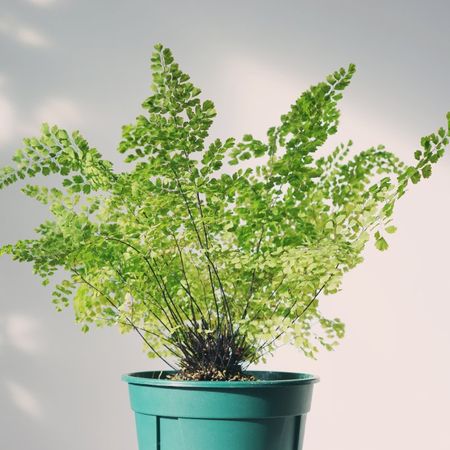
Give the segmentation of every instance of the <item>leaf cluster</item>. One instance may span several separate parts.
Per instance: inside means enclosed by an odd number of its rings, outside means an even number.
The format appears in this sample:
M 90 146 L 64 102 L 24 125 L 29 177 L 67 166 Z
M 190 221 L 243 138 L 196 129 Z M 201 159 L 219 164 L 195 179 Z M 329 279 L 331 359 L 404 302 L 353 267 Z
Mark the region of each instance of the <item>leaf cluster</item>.
M 124 128 L 118 149 L 131 168 L 119 174 L 79 133 L 43 125 L 41 136 L 24 140 L 24 147 L 14 154 L 13 165 L 0 169 L 0 189 L 27 177 L 58 175 L 61 182 L 59 189 L 26 184 L 22 192 L 48 206 L 53 216 L 36 229 L 37 237 L 1 247 L 1 251 L 19 261 L 31 263 L 45 285 L 60 268 L 67 276 L 53 288 L 53 301 L 59 310 L 72 302 L 76 319 L 86 332 L 92 324 L 116 326 L 123 332 L 133 330 L 141 336 L 150 357 L 177 357 L 182 369 L 193 372 L 208 367 L 230 379 L 246 364 L 258 361 L 283 341 L 295 344 L 308 356 L 315 357 L 321 345 L 331 351 L 345 332 L 341 320 L 326 318 L 319 309 L 319 297 L 339 291 L 344 273 L 361 263 L 364 247 L 372 236 L 379 251 L 388 249 L 387 235 L 397 230 L 392 223 L 394 207 L 410 186 L 431 175 L 432 167 L 442 157 L 449 140 L 450 113 L 445 127 L 421 139 L 413 164 L 405 163 L 381 145 L 357 153 L 351 152 L 352 142 L 342 144 L 322 157 L 317 152 L 337 130 L 340 114 L 337 106 L 356 69 L 354 65 L 339 69 L 301 95 L 262 141 L 248 134 L 241 139 L 207 140 L 216 113 L 213 102 L 199 98 L 201 92 L 180 69 L 169 49 L 157 44 L 150 63 L 153 75 L 152 95 L 141 104 L 145 112 Z

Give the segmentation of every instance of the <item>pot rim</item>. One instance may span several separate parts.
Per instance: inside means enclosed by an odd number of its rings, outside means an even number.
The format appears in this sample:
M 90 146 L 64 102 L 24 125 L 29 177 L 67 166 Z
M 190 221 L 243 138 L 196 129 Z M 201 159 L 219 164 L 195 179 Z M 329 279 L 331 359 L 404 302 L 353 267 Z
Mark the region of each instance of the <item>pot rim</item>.
M 246 373 L 253 375 L 258 379 L 255 381 L 250 380 L 234 381 L 197 381 L 171 380 L 163 377 L 167 375 L 176 373 L 176 371 L 170 370 L 161 370 L 159 371 L 144 371 L 128 373 L 122 376 L 122 380 L 129 384 L 171 388 L 171 387 L 182 388 L 206 388 L 210 389 L 225 388 L 267 388 L 284 386 L 305 385 L 313 384 L 320 381 L 319 377 L 312 374 L 299 372 L 271 371 L 246 371 Z

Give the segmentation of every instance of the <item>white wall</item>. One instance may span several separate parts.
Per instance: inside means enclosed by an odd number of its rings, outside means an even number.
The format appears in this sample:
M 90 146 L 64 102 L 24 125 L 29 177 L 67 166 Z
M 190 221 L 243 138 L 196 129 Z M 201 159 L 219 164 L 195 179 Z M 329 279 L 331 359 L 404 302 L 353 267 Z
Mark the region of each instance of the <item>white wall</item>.
M 114 150 L 120 135 L 120 125 L 132 121 L 149 85 L 148 61 L 153 44 L 159 41 L 171 47 L 182 66 L 215 102 L 219 113 L 213 132 L 219 136 L 265 133 L 301 91 L 339 66 L 354 62 L 359 70 L 342 103 L 343 116 L 338 140 L 353 139 L 358 150 L 381 142 L 407 159 L 421 136 L 444 124 L 445 113 L 450 109 L 450 30 L 447 23 L 450 7 L 447 1 L 279 1 L 218 2 L 77 0 L 2 0 L 0 19 L 0 165 L 6 164 L 23 135 L 36 132 L 43 119 L 79 129 L 111 160 L 120 161 Z M 450 324 L 450 234 L 450 156 L 446 156 L 429 180 L 411 190 L 398 207 L 396 218 L 398 233 L 392 237 L 387 254 L 368 249 L 365 262 L 346 277 L 342 293 L 323 300 L 323 307 L 347 322 L 347 336 L 335 353 L 323 353 L 318 361 L 308 361 L 291 348 L 282 348 L 268 364 L 268 368 L 315 372 L 321 376 L 308 422 L 305 446 L 306 450 L 449 450 L 448 405 L 450 401 Z M 0 258 L 0 450 L 76 450 L 137 448 L 125 385 L 119 381 L 121 373 L 158 367 L 140 353 L 140 342 L 133 335 L 121 336 L 114 330 L 99 330 L 83 336 L 73 322 L 70 309 L 57 315 L 49 301 L 49 292 L 32 276 L 30 267 Z M 46 212 L 13 187 L 0 192 L 0 234 L 2 243 L 30 236 L 31 227 L 46 217 Z

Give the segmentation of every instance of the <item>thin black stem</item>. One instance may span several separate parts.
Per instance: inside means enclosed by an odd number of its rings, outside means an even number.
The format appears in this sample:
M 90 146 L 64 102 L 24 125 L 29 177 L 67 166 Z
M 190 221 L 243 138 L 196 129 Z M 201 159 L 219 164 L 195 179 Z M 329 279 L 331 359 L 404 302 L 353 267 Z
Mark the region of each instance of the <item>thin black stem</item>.
M 222 283 L 217 270 L 215 266 L 210 257 L 209 244 L 209 239 L 204 217 L 201 199 L 197 186 L 195 184 L 196 188 L 196 196 L 198 208 L 200 214 L 202 227 L 205 241 L 205 255 L 213 270 L 216 276 L 223 298 L 225 311 L 228 318 L 229 325 L 231 330 L 232 324 L 232 318 L 229 307 L 227 298 L 225 292 L 223 288 Z
M 181 317 L 168 292 L 167 288 L 163 282 L 159 278 L 153 266 L 150 261 L 143 252 L 133 245 L 121 239 L 109 236 L 105 236 L 101 235 L 105 240 L 110 240 L 118 242 L 132 249 L 141 256 L 149 268 L 156 282 L 164 300 L 174 320 L 178 325 L 183 326 L 183 321 Z
M 292 319 L 290 325 L 292 325 L 300 319 L 309 309 L 311 307 L 330 280 L 332 276 L 330 276 L 328 280 L 317 290 L 312 298 L 301 312 L 301 313 Z M 287 327 L 284 330 L 275 335 L 275 337 L 270 340 L 265 342 L 256 349 L 256 354 L 260 357 L 268 352 L 260 354 L 261 351 L 268 347 L 270 348 L 271 345 L 287 332 Z M 297 299 L 288 311 L 287 311 L 282 320 L 282 323 L 280 323 L 275 331 L 275 334 L 280 329 L 285 319 L 289 316 L 291 311 L 297 302 Z M 254 358 L 250 363 L 256 359 Z
M 279 290 L 283 284 L 285 279 L 286 279 L 286 275 L 284 274 L 281 280 L 277 286 L 271 293 L 267 299 L 266 304 L 269 304 L 269 302 L 276 294 Z M 259 315 L 262 310 L 264 309 L 263 306 L 260 306 L 253 316 L 248 319 L 250 322 L 255 321 L 260 319 Z M 279 299 L 275 307 L 272 311 L 271 318 L 270 316 L 269 320 L 273 318 L 273 317 L 277 311 L 279 306 L 281 303 L 281 299 Z
M 128 323 L 138 334 L 145 343 L 151 350 L 158 357 L 165 363 L 174 370 L 178 370 L 168 362 L 163 356 L 158 353 L 155 349 L 148 341 L 136 325 L 125 315 L 125 319 Z M 112 301 L 108 295 L 107 295 L 81 275 L 75 268 L 70 269 L 87 285 L 97 292 L 106 299 L 111 306 L 120 312 L 118 306 Z
M 246 301 L 245 307 L 242 314 L 241 319 L 243 319 L 246 317 L 248 309 L 250 305 L 250 302 L 254 292 L 254 285 L 256 277 L 256 267 L 254 267 L 252 273 L 251 282 L 248 293 Z M 259 253 L 261 246 L 262 241 L 264 234 L 265 229 L 263 225 L 260 237 L 257 244 L 256 249 L 254 254 L 256 255 Z
M 208 273 L 216 311 L 217 321 L 220 328 L 221 322 L 219 304 L 216 294 L 215 290 L 216 290 L 211 271 L 210 261 L 205 251 L 205 248 L 200 234 L 195 221 L 189 202 L 179 181 L 179 178 L 175 170 L 172 168 L 180 194 L 182 197 L 186 207 L 187 211 L 198 241 L 201 248 L 204 251 L 208 261 Z
M 203 313 L 196 300 L 193 296 L 186 270 L 186 269 L 182 252 L 179 242 L 174 233 L 171 234 L 175 242 L 177 249 L 181 265 L 183 276 L 186 282 L 186 287 L 180 281 L 180 284 L 187 294 L 189 296 L 192 315 L 195 323 L 196 321 L 196 317 L 194 308 L 194 304 L 201 316 L 202 320 L 205 320 Z
M 230 330 L 232 329 L 232 317 L 227 297 L 217 269 L 210 256 L 208 234 L 203 213 L 202 204 L 198 188 L 194 181 L 197 203 L 197 207 L 200 215 L 205 242 L 203 243 L 190 207 L 189 202 L 180 181 L 180 178 L 173 166 L 169 163 L 172 171 L 175 177 L 176 183 L 188 210 L 189 215 L 201 247 L 204 251 L 206 257 L 217 279 L 223 300 L 223 304 Z M 214 285 L 212 278 L 211 270 L 208 268 L 212 290 L 215 299 L 217 302 Z M 188 162 L 188 167 L 192 176 L 192 170 L 189 163 L 189 158 L 185 151 L 185 156 Z M 218 321 L 220 320 L 218 310 Z
M 169 317 L 163 307 L 161 310 L 168 320 L 169 326 L 165 323 L 163 321 L 151 308 L 149 304 L 146 300 L 142 299 L 148 311 L 162 326 L 166 331 L 170 333 L 170 328 L 168 328 L 173 326 L 171 322 Z M 128 283 L 125 277 L 124 276 L 117 268 L 113 267 L 113 268 L 119 276 L 123 284 L 128 287 Z M 148 294 L 149 296 L 153 301 L 155 305 L 158 305 L 158 303 L 154 297 L 150 294 Z M 132 312 L 132 319 L 133 317 L 133 310 Z
M 160 334 L 161 333 L 156 333 L 149 330 L 145 328 L 135 325 L 135 328 L 145 333 L 150 334 L 158 338 L 159 339 L 161 339 L 171 345 L 174 345 L 174 343 Z M 162 344 L 164 348 L 165 348 L 177 358 L 181 358 L 181 355 L 177 353 L 171 348 L 167 345 L 166 344 Z M 102 321 L 107 322 L 110 320 L 105 318 L 99 317 L 97 317 L 93 320 L 98 321 Z M 124 325 L 129 325 L 129 323 L 125 321 L 126 322 L 119 320 L 115 320 L 116 323 Z
M 195 269 L 197 273 L 199 282 L 200 282 L 203 292 L 204 305 L 207 312 L 208 318 L 207 324 L 208 323 L 210 327 L 212 327 L 211 312 L 207 298 L 208 298 L 206 291 L 206 288 L 202 280 L 202 274 L 191 256 L 190 261 L 192 265 Z

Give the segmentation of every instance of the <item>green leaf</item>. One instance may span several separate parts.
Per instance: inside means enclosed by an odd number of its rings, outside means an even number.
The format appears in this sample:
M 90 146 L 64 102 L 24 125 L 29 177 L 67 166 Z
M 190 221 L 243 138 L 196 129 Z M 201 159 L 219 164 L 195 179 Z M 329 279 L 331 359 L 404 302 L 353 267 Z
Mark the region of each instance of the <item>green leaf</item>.
M 424 178 L 428 178 L 430 177 L 432 173 L 432 169 L 430 164 L 426 164 L 422 169 L 422 175 Z
M 385 239 L 382 237 L 380 237 L 380 238 L 376 240 L 375 245 L 378 250 L 383 251 L 387 250 L 389 246 Z
M 412 174 L 410 178 L 413 183 L 416 184 L 421 180 L 421 176 L 419 172 L 420 171 L 415 170 Z

